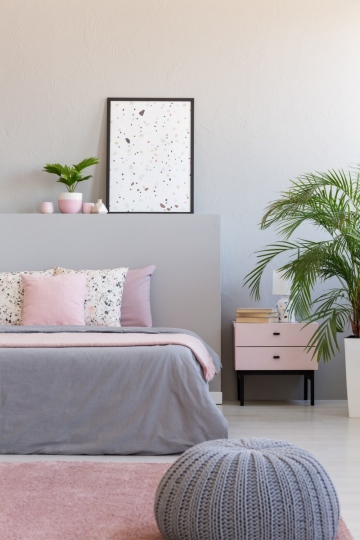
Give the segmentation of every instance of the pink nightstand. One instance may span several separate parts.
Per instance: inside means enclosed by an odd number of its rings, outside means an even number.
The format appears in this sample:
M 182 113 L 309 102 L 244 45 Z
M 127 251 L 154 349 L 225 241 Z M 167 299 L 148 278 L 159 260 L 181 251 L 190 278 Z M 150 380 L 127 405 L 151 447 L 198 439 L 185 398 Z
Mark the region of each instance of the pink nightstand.
M 311 385 L 311 405 L 314 405 L 314 372 L 319 368 L 316 358 L 312 359 L 312 353 L 305 350 L 306 346 L 319 324 L 315 323 L 305 326 L 300 323 L 234 323 L 234 351 L 235 369 L 237 373 L 238 391 L 238 398 L 242 407 L 244 403 L 244 381 L 245 375 L 270 375 L 283 374 L 304 375 L 304 400 L 307 400 L 308 380 Z

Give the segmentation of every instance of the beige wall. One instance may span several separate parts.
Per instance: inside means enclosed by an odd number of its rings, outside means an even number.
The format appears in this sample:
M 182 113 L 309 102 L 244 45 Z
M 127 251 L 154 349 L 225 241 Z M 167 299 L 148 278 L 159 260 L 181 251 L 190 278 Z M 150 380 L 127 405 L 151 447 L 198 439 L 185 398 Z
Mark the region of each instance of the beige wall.
M 36 212 L 42 200 L 55 200 L 61 187 L 41 170 L 45 162 L 76 162 L 89 155 L 98 155 L 102 162 L 91 181 L 83 189 L 85 199 L 105 198 L 106 118 L 106 97 L 195 97 L 195 212 L 220 214 L 222 225 L 222 323 L 225 398 L 235 398 L 235 381 L 232 365 L 231 321 L 237 306 L 253 305 L 247 290 L 242 287 L 242 279 L 254 264 L 253 250 L 275 239 L 273 231 L 259 232 L 257 226 L 265 205 L 287 187 L 289 178 L 310 171 L 350 165 L 359 162 L 360 93 L 359 89 L 360 3 L 354 0 L 83 0 L 0 0 L 0 149 L 0 212 Z M 321 367 L 317 380 L 318 398 L 345 398 L 343 353 L 329 365 Z M 299 397 L 299 383 L 290 379 L 286 386 L 271 379 L 271 388 L 260 380 L 249 383 L 249 397 Z M 263 283 L 263 304 L 272 304 L 270 268 Z

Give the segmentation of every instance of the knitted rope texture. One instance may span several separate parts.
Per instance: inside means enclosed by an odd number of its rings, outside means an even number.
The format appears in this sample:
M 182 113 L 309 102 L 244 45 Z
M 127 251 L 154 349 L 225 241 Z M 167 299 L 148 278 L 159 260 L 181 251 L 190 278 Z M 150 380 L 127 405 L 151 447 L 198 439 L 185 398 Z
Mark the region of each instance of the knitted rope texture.
M 287 442 L 265 439 L 240 439 L 236 440 L 218 440 L 201 443 L 186 451 L 168 470 L 158 486 L 155 499 L 154 510 L 158 527 L 166 540 L 334 540 L 338 529 L 340 509 L 337 494 L 330 478 L 322 466 L 309 452 Z

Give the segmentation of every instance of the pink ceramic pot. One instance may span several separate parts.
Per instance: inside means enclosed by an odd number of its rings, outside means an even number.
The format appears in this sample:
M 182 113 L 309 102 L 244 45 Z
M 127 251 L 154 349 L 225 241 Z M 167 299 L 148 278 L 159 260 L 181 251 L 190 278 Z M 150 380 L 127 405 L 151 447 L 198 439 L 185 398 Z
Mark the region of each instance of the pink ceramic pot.
M 90 214 L 92 211 L 93 206 L 94 208 L 94 203 L 90 202 L 86 202 L 82 203 L 82 213 L 86 214 Z
M 82 193 L 73 193 L 65 192 L 59 194 L 58 199 L 58 203 L 59 209 L 61 213 L 72 214 L 80 212 L 82 207 Z
M 54 211 L 54 207 L 53 202 L 42 202 L 40 206 L 40 210 L 42 214 L 52 214 Z

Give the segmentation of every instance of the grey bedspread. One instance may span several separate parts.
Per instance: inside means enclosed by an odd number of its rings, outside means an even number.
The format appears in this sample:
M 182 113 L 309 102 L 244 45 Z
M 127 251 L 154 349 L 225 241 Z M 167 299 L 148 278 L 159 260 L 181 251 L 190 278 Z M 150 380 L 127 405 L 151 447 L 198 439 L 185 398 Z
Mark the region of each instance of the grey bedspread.
M 227 437 L 227 422 L 212 400 L 201 369 L 189 348 L 178 345 L 144 347 L 113 347 L 0 349 L 0 454 L 84 454 L 88 455 L 111 454 L 139 454 L 156 455 L 178 453 L 203 441 Z M 185 333 L 197 335 L 187 330 L 168 328 L 51 327 L 0 326 L 0 332 L 108 332 Z M 206 344 L 218 372 L 221 367 L 219 357 Z

